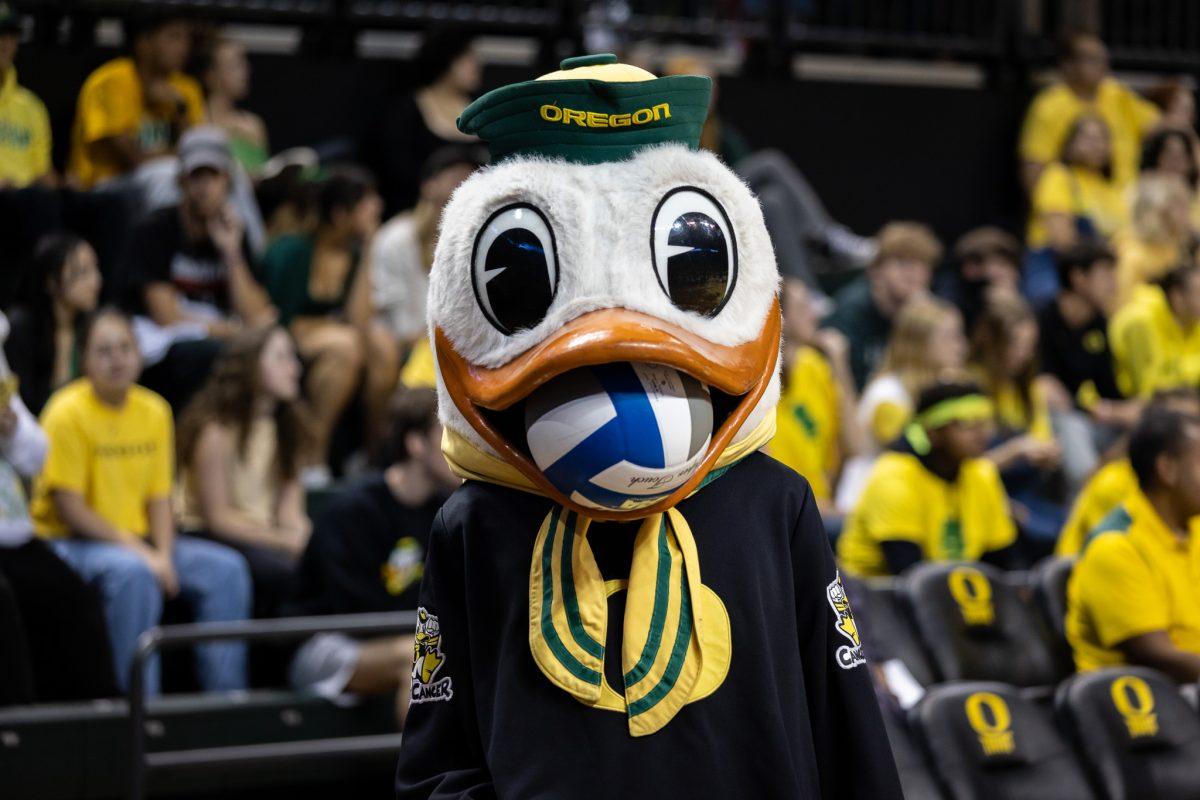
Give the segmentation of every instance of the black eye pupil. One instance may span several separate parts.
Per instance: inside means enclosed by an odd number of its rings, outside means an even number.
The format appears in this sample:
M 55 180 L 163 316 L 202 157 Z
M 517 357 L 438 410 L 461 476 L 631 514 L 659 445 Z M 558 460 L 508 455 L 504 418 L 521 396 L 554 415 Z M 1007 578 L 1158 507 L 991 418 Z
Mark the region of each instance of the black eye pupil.
M 677 252 L 667 259 L 667 292 L 677 307 L 707 315 L 714 313 L 722 303 L 727 289 L 729 262 L 727 241 L 720 225 L 703 212 L 688 212 L 677 217 L 673 223 L 667 238 L 667 245 L 692 248 L 686 252 Z
M 499 324 L 510 332 L 534 327 L 543 319 L 551 303 L 553 295 L 545 250 L 537 235 L 528 229 L 516 227 L 506 230 L 493 241 L 485 256 L 485 290 L 494 316 Z

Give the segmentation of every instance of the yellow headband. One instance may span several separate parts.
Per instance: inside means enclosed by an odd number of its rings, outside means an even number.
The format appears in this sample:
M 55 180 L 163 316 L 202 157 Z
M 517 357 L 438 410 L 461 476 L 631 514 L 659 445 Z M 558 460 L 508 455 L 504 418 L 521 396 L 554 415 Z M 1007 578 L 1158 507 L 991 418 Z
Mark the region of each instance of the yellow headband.
M 915 422 L 927 430 L 937 429 L 952 422 L 978 422 L 992 419 L 994 412 L 992 401 L 980 394 L 972 394 L 952 398 L 939 402 L 917 415 Z

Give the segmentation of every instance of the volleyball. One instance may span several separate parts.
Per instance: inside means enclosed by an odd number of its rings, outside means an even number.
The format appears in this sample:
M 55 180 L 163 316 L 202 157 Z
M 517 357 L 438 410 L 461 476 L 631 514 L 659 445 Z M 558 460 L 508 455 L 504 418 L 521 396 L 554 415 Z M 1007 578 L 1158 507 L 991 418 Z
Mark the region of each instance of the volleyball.
M 623 510 L 645 507 L 670 494 L 692 476 L 702 460 L 713 433 L 713 412 L 708 387 L 691 377 L 667 366 L 637 363 L 615 363 L 577 369 L 556 378 L 537 390 L 526 402 L 525 415 L 527 446 L 537 466 L 557 489 L 581 505 L 600 509 Z

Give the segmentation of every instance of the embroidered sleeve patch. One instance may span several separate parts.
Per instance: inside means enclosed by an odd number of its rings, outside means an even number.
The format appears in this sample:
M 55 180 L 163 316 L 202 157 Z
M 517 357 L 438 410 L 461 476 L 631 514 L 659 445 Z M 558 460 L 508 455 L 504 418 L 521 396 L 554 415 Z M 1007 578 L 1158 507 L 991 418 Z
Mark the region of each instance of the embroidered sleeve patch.
M 838 633 L 849 640 L 850 644 L 838 647 L 836 651 L 836 662 L 844 669 L 851 669 L 866 662 L 863 652 L 858 631 L 839 573 L 837 573 L 834 580 L 827 586 L 826 595 L 835 616 L 834 626 Z
M 424 607 L 419 607 L 414 640 L 414 650 L 410 702 L 413 704 L 438 701 L 449 701 L 453 698 L 452 679 L 448 676 L 437 680 L 436 676 L 445 663 L 446 657 L 441 648 L 441 638 L 440 623 L 437 616 L 428 612 Z

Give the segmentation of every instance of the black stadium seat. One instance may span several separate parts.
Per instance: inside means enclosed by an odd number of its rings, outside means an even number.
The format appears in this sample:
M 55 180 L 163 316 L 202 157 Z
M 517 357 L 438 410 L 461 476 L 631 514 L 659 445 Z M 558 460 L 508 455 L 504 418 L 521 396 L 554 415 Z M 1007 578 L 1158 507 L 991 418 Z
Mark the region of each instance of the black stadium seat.
M 1064 728 L 1068 729 L 1105 800 L 1200 800 L 1200 719 L 1169 678 L 1151 669 L 1120 667 L 1081 674 L 1062 684 L 1056 697 L 1056 707 Z
M 944 800 L 944 796 L 939 789 L 923 755 L 903 720 L 899 719 L 889 708 L 881 708 L 882 715 L 899 775 L 905 800 Z
M 1060 652 L 1070 658 L 1070 648 L 1066 638 L 1065 621 L 1067 606 L 1067 586 L 1074 564 L 1074 559 L 1051 557 L 1041 560 L 1031 571 L 1030 581 L 1045 622 L 1055 639 Z
M 901 661 L 915 680 L 923 686 L 929 686 L 936 682 L 934 673 L 910 619 L 903 609 L 894 578 L 862 579 L 843 577 L 855 616 L 865 653 L 872 663 L 881 664 L 894 659 Z
M 1072 752 L 1050 721 L 1049 714 L 1023 697 L 1017 688 L 1000 683 L 966 682 L 938 686 L 931 690 L 911 712 L 911 721 L 927 749 L 949 800 L 1092 800 L 1095 796 Z
M 1050 636 L 1038 614 L 1022 599 L 1020 589 L 1005 579 L 1002 572 L 986 564 L 959 562 L 931 562 L 915 566 L 903 575 L 904 592 L 911 606 L 918 632 L 924 641 L 943 680 L 997 680 L 1023 687 L 1054 685 L 1066 672 L 1049 643 Z

